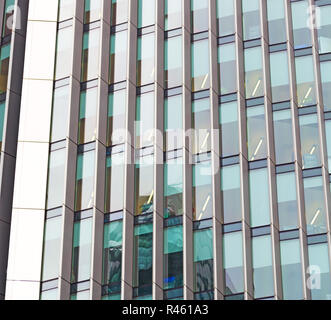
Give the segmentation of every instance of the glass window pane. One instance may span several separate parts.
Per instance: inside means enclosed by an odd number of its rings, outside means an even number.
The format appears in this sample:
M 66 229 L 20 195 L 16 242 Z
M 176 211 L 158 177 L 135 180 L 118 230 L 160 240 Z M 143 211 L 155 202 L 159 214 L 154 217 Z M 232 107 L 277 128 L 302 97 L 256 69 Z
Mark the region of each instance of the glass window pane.
M 244 50 L 245 68 L 245 85 L 246 99 L 259 97 L 264 95 L 263 71 L 262 62 L 262 56 L 261 47 L 255 47 L 249 48 Z
M 164 217 L 166 218 L 174 216 L 178 216 L 183 214 L 183 161 L 181 157 L 177 159 L 169 160 L 165 163 L 164 168 Z
M 45 225 L 44 237 L 43 260 L 42 277 L 42 281 L 46 281 L 59 278 L 60 266 L 61 239 L 62 233 L 62 215 L 54 218 L 46 220 Z
M 315 78 L 314 72 L 313 61 L 312 56 L 308 55 L 309 56 L 296 57 L 295 60 L 296 76 L 297 88 L 297 92 L 298 106 L 301 107 L 312 105 L 316 104 Z
M 266 168 L 262 168 L 264 169 L 251 170 L 249 174 L 249 185 L 250 205 L 250 209 L 251 227 L 265 226 L 270 224 L 270 215 L 269 194 L 268 185 L 269 187 L 268 178 L 268 173 Z
M 2 37 L 5 37 L 11 34 L 12 30 L 11 26 L 12 26 L 11 20 L 14 13 L 14 10 L 15 0 L 5 0 L 4 13 L 3 22 L 2 33 Z
M 111 25 L 114 26 L 122 23 L 127 22 L 128 16 L 128 0 L 111 0 Z
M 324 111 L 331 111 L 331 61 L 325 61 L 327 62 L 322 62 L 320 63 L 321 71 L 321 77 L 322 87 L 323 99 Z
M 273 270 L 272 255 L 271 238 L 268 234 L 267 236 L 254 237 L 252 240 L 253 269 L 254 294 L 254 298 L 259 299 L 257 298 L 269 297 L 274 295 Z
M 239 135 L 238 112 L 238 108 L 237 101 L 233 101 L 235 102 L 223 103 L 220 106 L 220 122 L 221 144 L 221 156 L 226 157 L 239 154 Z
M 119 144 L 123 142 L 122 138 L 125 133 L 126 123 L 126 90 L 120 90 L 109 94 L 108 109 L 108 113 L 107 136 L 107 146 L 113 146 Z
M 317 167 L 321 165 L 320 145 L 317 114 L 313 114 L 311 115 L 305 115 L 299 117 L 300 132 L 301 144 L 301 149 L 303 165 L 304 169 L 310 168 Z
M 293 134 L 291 111 L 289 110 L 282 110 L 280 111 L 276 111 L 273 113 L 274 135 L 275 148 L 276 164 L 284 164 L 294 162 Z
M 193 101 L 192 106 L 192 128 L 194 129 L 193 140 L 193 154 L 199 154 L 207 152 L 211 150 L 211 121 L 210 106 L 210 102 L 209 98 L 205 99 L 201 99 Z
M 164 120 L 164 128 L 165 134 L 164 149 L 168 151 L 182 148 L 183 142 L 183 108 L 182 95 L 178 95 L 170 97 L 165 99 Z
M 286 23 L 285 19 L 285 15 L 284 0 L 267 0 L 267 12 L 268 20 L 269 42 L 270 45 L 285 42 L 287 41 Z
M 243 33 L 244 41 L 258 38 L 261 36 L 260 25 L 260 7 L 259 0 L 242 0 L 243 22 Z
M 182 84 L 182 37 L 181 36 L 177 37 L 173 37 L 165 40 L 165 87 L 168 88 L 179 86 Z
M 60 0 L 59 3 L 59 16 L 58 20 L 59 22 L 72 18 L 74 14 L 74 0 Z
M 303 289 L 302 276 L 301 265 L 300 246 L 300 242 L 297 238 L 293 240 L 283 241 L 280 242 L 281 264 L 282 275 L 283 297 L 286 300 L 299 300 L 303 299 Z
M 202 292 L 214 289 L 213 288 L 213 240 L 212 229 L 205 229 L 207 230 L 195 231 L 193 236 L 194 256 L 194 269 L 193 273 L 194 279 L 194 292 Z
M 290 94 L 288 66 L 288 58 L 287 51 L 279 51 L 281 52 L 270 53 L 270 65 L 272 97 L 272 101 L 273 103 L 290 100 Z
M 154 50 L 155 46 L 154 42 L 155 37 L 153 32 L 145 35 L 138 37 L 138 45 L 137 52 L 138 56 L 137 63 L 137 86 L 145 85 L 154 82 L 155 71 L 154 60 Z
M 296 188 L 295 173 L 293 172 L 288 173 L 278 174 L 276 178 L 277 184 L 277 195 L 278 211 L 279 225 L 280 231 L 289 230 L 298 228 L 298 212 L 297 203 Z
M 82 64 L 81 81 L 84 82 L 97 78 L 99 73 L 99 49 L 100 33 L 100 29 L 96 28 L 88 32 L 85 32 L 83 36 L 83 49 Z
M 231 223 L 241 221 L 242 217 L 241 206 L 241 200 L 240 177 L 240 165 L 234 165 L 232 166 L 226 166 L 221 169 L 221 184 L 222 198 L 221 196 L 223 206 L 224 220 L 224 224 Z
M 138 0 L 138 28 L 146 27 L 147 26 L 154 25 L 155 23 L 155 0 Z
M 94 21 L 100 20 L 101 16 L 101 12 L 102 8 L 101 9 L 102 4 L 102 0 L 85 0 L 84 20 L 85 25 Z
M 166 228 L 164 231 L 164 284 L 163 286 L 164 290 L 178 288 L 183 286 L 183 226 L 176 226 L 174 227 Z
M 45 300 L 45 301 L 49 300 L 50 301 L 54 301 L 59 299 L 58 292 L 58 288 L 50 290 L 48 290 L 41 293 L 40 300 Z
M 80 99 L 80 106 L 79 125 L 78 144 L 82 144 L 96 140 L 97 120 L 98 93 L 98 88 L 96 87 L 81 92 Z
M 71 26 L 58 30 L 57 41 L 56 56 L 55 79 L 59 79 L 69 77 L 72 73 L 70 69 L 72 65 L 73 47 L 73 30 L 72 26 Z
M 224 234 L 223 249 L 223 260 L 225 279 L 225 294 L 228 295 L 236 294 L 244 292 L 244 274 L 243 259 L 242 232 L 233 232 L 231 233 Z
M 1 94 L 7 91 L 8 72 L 9 70 L 10 51 L 11 47 L 10 44 L 9 44 L 2 47 L 0 53 L 0 94 Z
M 322 244 L 309 245 L 308 250 L 310 270 L 310 276 L 309 281 L 311 288 L 311 294 L 313 300 L 329 300 L 330 298 L 331 289 L 330 270 L 329 262 L 328 243 L 320 243 Z
M 325 206 L 324 197 L 323 184 L 322 177 L 314 177 L 312 178 L 305 178 L 304 181 L 305 210 L 306 221 L 307 225 L 307 233 L 308 235 L 324 233 L 327 231 L 325 217 Z
M 192 91 L 196 91 L 205 90 L 210 87 L 209 74 L 209 54 L 208 39 L 197 41 L 192 43 L 192 59 L 191 63 L 192 73 Z
M 331 14 L 331 5 L 326 5 L 324 6 L 320 6 L 317 8 L 321 11 L 319 11 L 319 19 L 317 19 L 317 29 L 318 33 L 319 49 L 319 53 L 322 53 L 331 52 L 331 22 L 330 18 Z
M 94 199 L 94 175 L 95 159 L 95 155 L 94 151 L 90 151 L 82 154 L 78 154 L 77 162 L 76 185 L 75 207 L 75 211 L 80 211 L 85 209 L 92 208 Z
M 165 31 L 171 30 L 173 29 L 180 28 L 182 25 L 182 0 L 165 0 Z
M 218 48 L 218 53 L 219 75 L 219 79 L 220 91 L 221 95 L 232 93 L 237 91 L 237 83 L 236 50 L 235 43 L 230 43 L 228 44 L 220 45 Z
M 106 187 L 105 208 L 105 212 L 114 212 L 118 211 L 123 210 L 124 204 L 124 193 L 125 165 L 124 152 L 116 154 L 113 154 L 107 157 L 106 162 Z
M 136 129 L 136 140 L 135 147 L 138 149 L 147 147 L 153 145 L 154 131 L 154 112 L 155 108 L 154 95 L 154 91 L 149 93 L 143 94 L 137 97 L 136 116 L 136 121 L 135 125 Z
M 259 106 L 247 108 L 247 129 L 248 155 L 249 161 L 253 161 L 266 158 L 267 156 L 267 144 L 266 131 L 265 114 L 265 110 L 263 105 Z
M 60 149 L 50 153 L 49 166 L 48 178 L 47 199 L 47 208 L 49 209 L 59 207 L 63 205 L 64 199 L 65 170 L 66 160 L 66 149 Z
M 111 84 L 119 82 L 126 80 L 127 74 L 127 46 L 128 48 L 127 39 L 127 31 L 125 30 L 111 35 L 110 52 L 110 64 L 109 83 Z
M 235 33 L 235 25 L 234 4 L 235 0 L 217 0 L 217 15 L 218 29 L 218 33 L 219 37 L 230 35 Z
M 209 19 L 209 7 L 208 0 L 191 0 L 191 15 L 192 29 L 192 33 L 196 33 L 209 30 L 208 29 Z
M 71 282 L 74 283 L 89 280 L 91 272 L 91 258 L 92 248 L 91 244 L 92 240 L 92 218 L 88 218 L 74 223 L 73 242 L 72 265 Z
M 153 155 L 151 156 L 147 156 L 139 159 L 139 163 L 135 164 L 135 214 L 136 216 L 144 214 L 153 213 L 154 188 L 154 174 Z
M 292 12 L 293 33 L 294 41 L 294 49 L 298 49 L 311 46 L 311 33 L 309 9 L 309 5 L 308 0 L 301 1 L 291 2 Z
M 329 173 L 331 173 L 331 121 L 325 121 L 325 125 L 326 139 L 327 148 L 328 158 L 328 165 Z
M 5 105 L 6 105 L 5 101 L 4 101 L 0 103 L 0 151 L 2 150 L 2 146 L 4 130 L 4 126 L 5 110 Z

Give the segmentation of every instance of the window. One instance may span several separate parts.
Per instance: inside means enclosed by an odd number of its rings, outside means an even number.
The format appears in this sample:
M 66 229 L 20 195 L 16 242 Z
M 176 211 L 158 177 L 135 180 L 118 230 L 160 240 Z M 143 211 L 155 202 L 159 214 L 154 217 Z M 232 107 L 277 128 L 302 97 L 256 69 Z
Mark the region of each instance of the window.
M 317 114 L 311 114 L 309 115 L 305 115 L 299 116 L 300 133 L 301 143 L 301 148 L 303 167 L 305 169 L 321 166 L 320 144 L 318 124 Z
M 320 63 L 321 71 L 321 77 L 322 87 L 323 99 L 324 111 L 331 111 L 331 61 L 325 61 L 327 62 L 322 62 Z
M 303 289 L 301 265 L 301 258 L 300 254 L 301 252 L 300 247 L 300 243 L 298 239 L 283 241 L 280 242 L 281 265 L 282 275 L 283 297 L 286 300 L 299 300 L 303 299 Z
M 67 20 L 73 17 L 74 13 L 74 0 L 60 0 L 59 3 L 59 15 L 58 20 L 59 22 Z
M 294 42 L 294 48 L 299 49 L 311 46 L 311 27 L 309 9 L 309 5 L 308 0 L 301 1 L 291 2 L 292 12 L 293 34 Z
M 221 186 L 222 198 L 221 196 L 223 206 L 224 222 L 226 224 L 241 221 L 242 217 L 241 206 L 241 199 L 240 176 L 240 165 L 234 165 L 232 166 L 226 166 L 221 169 Z
M 193 219 L 198 221 L 210 218 L 212 217 L 212 204 L 213 200 L 212 195 L 212 186 L 211 165 L 210 161 L 206 161 L 193 166 Z
M 328 158 L 328 165 L 329 173 L 331 173 L 331 121 L 325 121 L 325 132 L 327 148 Z
M 259 0 L 242 0 L 243 20 L 243 39 L 244 41 L 258 38 L 261 36 L 260 32 L 260 9 Z
M 101 29 L 97 28 L 83 34 L 83 51 L 82 64 L 81 81 L 84 82 L 97 78 L 99 73 L 99 48 L 100 34 L 100 30 Z
M 298 212 L 296 190 L 296 185 L 295 174 L 296 173 L 292 172 L 287 173 L 277 174 L 276 178 L 277 186 L 277 195 L 278 211 L 279 225 L 280 231 L 291 230 L 298 228 Z
M 319 53 L 324 53 L 331 52 L 331 23 L 330 19 L 331 13 L 331 5 L 324 5 L 326 6 L 322 6 L 318 7 L 320 11 L 320 15 L 318 20 L 317 21 L 318 40 L 319 42 Z
M 234 102 L 222 103 L 220 106 L 220 116 L 221 150 L 221 156 L 226 157 L 235 155 L 239 154 L 239 135 L 238 112 L 238 108 L 237 101 L 232 101 Z
M 171 227 L 164 229 L 164 282 L 163 286 L 164 290 L 179 288 L 183 286 L 183 227 L 180 225 Z
M 121 292 L 122 258 L 122 237 L 123 221 L 115 221 L 104 225 L 104 232 L 103 255 L 103 284 L 108 286 L 107 294 L 110 300 L 116 299 L 120 300 L 119 293 Z
M 100 20 L 101 16 L 102 4 L 102 0 L 85 0 L 84 20 L 84 24 L 87 24 L 95 21 Z
M 274 295 L 273 270 L 272 255 L 271 238 L 270 234 L 265 236 L 253 237 L 252 242 L 252 250 L 253 260 L 252 258 L 253 266 L 253 278 L 254 294 L 254 298 L 259 299 L 257 298 L 269 297 Z
M 138 28 L 141 28 L 155 24 L 155 0 L 138 0 Z
M 2 37 L 5 37 L 11 34 L 12 31 L 11 26 L 10 20 L 14 13 L 14 10 L 15 0 L 5 0 L 3 23 L 2 32 Z
M 140 158 L 138 163 L 135 166 L 135 216 L 146 214 L 153 213 L 154 185 L 154 166 L 153 155 Z
M 315 78 L 314 71 L 312 55 L 307 55 L 309 56 L 296 57 L 295 60 L 296 75 L 297 87 L 297 92 L 298 106 L 301 107 L 317 104 L 316 103 Z
M 191 17 L 192 33 L 197 33 L 208 30 L 209 18 L 209 7 L 208 0 L 191 0 Z
M 9 67 L 10 51 L 10 44 L 9 44 L 1 47 L 0 54 L 0 94 L 1 94 L 7 91 L 7 84 Z
M 264 105 L 261 106 L 249 107 L 246 112 L 247 114 L 247 128 L 248 150 L 248 155 L 249 161 L 253 161 L 266 158 L 267 156 L 267 142 L 266 131 L 265 114 L 265 110 Z
M 250 205 L 250 209 L 251 227 L 265 226 L 270 224 L 270 213 L 269 196 L 269 192 L 268 173 L 266 167 L 261 169 L 251 170 L 249 173 L 249 187 Z
M 244 50 L 245 70 L 245 83 L 246 99 L 254 98 L 259 97 L 264 95 L 263 71 L 262 62 L 262 56 L 261 47 L 255 47 L 249 48 Z
M 126 80 L 127 74 L 127 30 L 118 32 L 111 35 L 110 52 L 110 64 L 109 83 L 111 84 L 119 82 Z
M 278 52 L 270 53 L 270 70 L 271 76 L 272 98 L 273 103 L 290 100 L 289 74 L 288 71 L 289 69 L 288 64 L 288 60 L 287 51 L 280 51 Z
M 244 278 L 243 255 L 243 245 L 242 232 L 233 232 L 224 234 L 223 249 L 223 263 L 224 267 L 225 289 L 225 295 L 231 295 L 240 293 L 244 292 Z
M 75 211 L 80 211 L 85 209 L 92 208 L 94 199 L 94 177 L 95 155 L 95 151 L 89 151 L 87 152 L 78 154 L 77 162 L 76 185 L 75 207 Z
M 325 217 L 325 208 L 324 197 L 323 184 L 322 177 L 314 177 L 310 178 L 305 178 L 304 181 L 305 210 L 306 221 L 307 225 L 307 234 L 310 235 L 315 234 L 319 234 L 327 232 Z
M 169 38 L 165 40 L 165 87 L 168 88 L 179 86 L 182 84 L 182 37 L 180 36 Z
M 183 162 L 182 158 L 168 160 L 164 165 L 164 217 L 167 218 L 175 216 L 183 215 Z
M 232 93 L 237 91 L 237 79 L 236 56 L 236 50 L 235 43 L 230 43 L 228 44 L 220 45 L 218 48 L 218 53 L 219 75 L 219 86 L 221 95 Z
M 273 114 L 274 136 L 275 148 L 276 164 L 284 164 L 294 162 L 293 134 L 291 111 L 288 109 L 286 110 L 274 111 Z
M 235 33 L 235 25 L 234 4 L 235 0 L 217 0 L 217 12 L 218 32 L 218 36 L 220 37 L 233 34 Z
M 200 293 L 207 292 L 213 290 L 213 240 L 212 229 L 203 230 L 195 231 L 193 235 L 194 255 L 194 263 L 193 267 L 194 269 L 193 273 L 194 281 L 194 293 Z M 212 295 L 209 292 L 208 296 Z M 197 295 L 196 298 L 197 301 Z
M 269 44 L 271 45 L 279 43 L 286 42 L 287 40 L 287 36 L 285 16 L 284 0 L 267 0 L 267 10 L 268 22 L 269 40 Z
M 152 83 L 154 82 L 155 74 L 154 57 L 155 43 L 154 45 L 155 37 L 154 33 L 149 33 L 138 37 L 138 46 L 137 53 L 138 51 L 137 68 L 137 86 L 141 86 Z
M 80 108 L 79 123 L 78 144 L 82 144 L 97 140 L 96 139 L 97 127 L 97 117 L 98 95 L 98 88 L 94 87 L 81 92 L 80 99 Z
M 4 131 L 5 109 L 5 105 L 6 105 L 5 101 L 1 102 L 0 103 L 0 152 L 2 149 L 3 137 Z
M 192 76 L 192 91 L 197 91 L 209 89 L 210 85 L 209 76 L 209 56 L 208 39 L 203 39 L 205 40 L 196 41 L 192 43 L 192 56 L 191 60 Z
M 165 31 L 171 30 L 173 29 L 180 28 L 182 25 L 182 0 L 165 0 Z
M 91 265 L 92 243 L 92 217 L 81 220 L 74 222 L 73 242 L 72 265 L 71 282 L 74 283 L 89 280 L 91 273 Z
M 114 26 L 122 23 L 127 22 L 128 16 L 128 0 L 111 0 L 111 25 Z

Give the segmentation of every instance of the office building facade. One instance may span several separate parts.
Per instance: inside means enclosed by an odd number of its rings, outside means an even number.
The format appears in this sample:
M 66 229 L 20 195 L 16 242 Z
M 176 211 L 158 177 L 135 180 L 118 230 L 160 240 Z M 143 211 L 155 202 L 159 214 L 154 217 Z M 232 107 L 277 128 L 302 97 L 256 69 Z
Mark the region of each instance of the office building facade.
M 5 299 L 122 300 L 236 300 L 331 299 L 331 195 L 330 191 L 331 155 L 331 0 L 29 0 L 21 109 L 20 116 Z

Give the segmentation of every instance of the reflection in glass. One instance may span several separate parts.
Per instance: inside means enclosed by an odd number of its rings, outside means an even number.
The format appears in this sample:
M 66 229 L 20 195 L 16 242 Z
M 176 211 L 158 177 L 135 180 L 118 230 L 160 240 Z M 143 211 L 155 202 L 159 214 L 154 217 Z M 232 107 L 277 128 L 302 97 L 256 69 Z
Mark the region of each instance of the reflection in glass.
M 212 229 L 206 229 L 204 230 L 195 231 L 193 235 L 194 257 L 193 273 L 194 281 L 194 292 L 204 292 L 213 289 L 213 240 Z
M 327 231 L 325 217 L 325 204 L 322 177 L 314 177 L 310 178 L 304 178 L 304 186 L 305 208 L 305 212 L 307 227 L 307 233 L 308 235 L 324 233 Z
M 73 242 L 72 263 L 71 278 L 71 282 L 74 283 L 89 280 L 91 273 L 91 269 L 92 237 L 92 218 L 88 218 L 74 223 Z
M 182 36 L 175 37 L 169 38 L 165 40 L 165 87 L 168 88 L 179 86 L 182 84 Z
M 313 59 L 311 55 L 306 56 L 295 57 L 296 78 L 297 86 L 297 92 L 298 106 L 301 107 L 312 105 L 316 104 L 315 78 L 313 63 Z
M 193 166 L 193 220 L 202 220 L 207 219 L 212 217 L 212 205 L 213 201 L 212 196 L 212 188 L 211 163 L 209 161 L 205 162 L 199 163 Z
M 261 47 L 255 47 L 249 48 L 244 50 L 245 68 L 245 85 L 246 99 L 254 98 L 259 97 L 264 95 L 263 71 L 262 62 L 262 56 Z
M 138 0 L 138 28 L 141 28 L 155 24 L 155 1 L 157 0 Z
M 319 12 L 319 19 L 316 20 L 317 26 L 318 37 L 319 47 L 319 54 L 324 53 L 331 52 L 331 22 L 330 18 L 331 14 L 331 5 L 327 5 L 323 6 L 318 6 Z
M 205 40 L 196 41 L 192 43 L 192 56 L 191 60 L 192 78 L 192 91 L 196 91 L 205 90 L 210 87 L 209 74 L 209 56 L 208 39 L 203 39 Z
M 217 12 L 218 32 L 218 36 L 220 37 L 233 34 L 235 33 L 235 25 L 234 4 L 235 0 L 217 0 Z
M 267 12 L 268 20 L 269 42 L 270 45 L 285 42 L 287 41 L 285 14 L 284 1 L 282 0 L 267 0 Z
M 2 37 L 5 37 L 11 34 L 12 30 L 11 25 L 11 20 L 14 14 L 14 10 L 15 0 L 5 0 L 5 6 L 3 7 L 4 11 L 3 21 L 2 32 Z
M 178 216 L 183 214 L 183 167 L 182 158 L 177 159 L 172 159 L 167 161 L 164 166 L 164 217 L 167 218 L 174 216 Z
M 260 25 L 260 7 L 259 0 L 242 0 L 243 22 L 243 35 L 244 41 L 258 38 L 261 36 Z
M 331 121 L 325 121 L 325 129 L 326 143 L 327 147 L 328 161 L 328 165 L 329 173 L 331 173 Z
M 296 189 L 295 172 L 288 172 L 290 173 L 277 174 L 276 178 L 277 186 L 277 195 L 278 213 L 279 225 L 280 231 L 290 230 L 298 228 L 298 213 L 297 202 Z
M 97 20 L 100 20 L 101 16 L 101 12 L 102 8 L 101 9 L 102 4 L 102 0 L 85 0 L 84 20 L 84 24 L 87 24 L 93 22 Z
M 324 111 L 331 111 L 331 61 L 320 62 L 321 73 L 322 91 L 323 95 L 323 99 Z
M 137 86 L 142 86 L 154 82 L 155 71 L 154 60 L 154 37 L 155 39 L 154 33 L 149 33 L 138 37 L 137 60 Z
M 128 0 L 111 0 L 111 25 L 113 26 L 127 22 L 128 16 Z
M 164 229 L 164 278 L 163 289 L 166 290 L 170 289 L 179 288 L 183 286 L 183 226 L 175 226 Z
M 165 0 L 165 31 L 171 30 L 173 29 L 180 28 L 182 24 L 182 0 Z
M 72 63 L 73 38 L 73 29 L 72 25 L 62 29 L 59 29 L 57 34 L 56 55 L 55 78 L 55 79 L 59 79 L 67 77 L 71 75 L 71 70 L 70 70 Z
M 304 115 L 299 117 L 300 132 L 301 148 L 303 167 L 304 169 L 316 167 L 320 166 L 321 162 L 319 133 L 318 124 L 317 114 L 311 114 L 309 115 Z
M 224 223 L 226 224 L 241 221 L 242 217 L 241 208 L 241 200 L 240 177 L 240 165 L 234 165 L 232 166 L 226 166 L 221 169 L 221 186 L 222 198 L 221 196 L 223 207 L 224 219 Z
M 282 164 L 294 162 L 293 134 L 292 133 L 292 119 L 290 110 L 282 110 L 273 112 L 274 136 L 275 148 L 276 164 Z
M 220 106 L 220 115 L 221 149 L 221 156 L 226 157 L 239 154 L 239 138 L 238 115 L 238 110 L 237 101 L 232 101 L 234 102 L 222 103 Z
M 10 51 L 10 44 L 2 46 L 0 52 L 0 94 L 4 93 L 7 89 L 8 73 L 9 69 Z
M 283 298 L 286 300 L 299 300 L 303 299 L 303 288 L 301 267 L 300 244 L 299 239 L 292 239 L 294 240 L 282 241 L 280 243 L 281 265 L 282 276 Z
M 238 294 L 239 293 L 244 292 L 244 272 L 243 261 L 242 232 L 233 232 L 224 234 L 223 247 L 223 260 L 225 279 L 225 294 L 228 295 Z
M 0 103 L 0 151 L 2 150 L 2 146 L 4 130 L 4 125 L 5 109 L 5 101 L 1 102 Z
M 227 44 L 221 45 L 218 48 L 218 54 L 219 76 L 219 80 L 220 92 L 222 95 L 231 93 L 237 91 L 237 83 L 236 56 L 236 52 L 235 43 L 231 43 Z
M 251 227 L 265 226 L 270 224 L 270 217 L 269 192 L 268 173 L 266 167 L 261 169 L 251 170 L 249 173 L 249 187 L 250 205 L 250 209 Z
M 208 29 L 209 19 L 209 7 L 208 0 L 191 0 L 191 17 L 192 29 L 192 33 L 196 33 L 209 30 Z
M 266 158 L 267 156 L 267 146 L 266 131 L 265 114 L 265 110 L 263 105 L 259 106 L 251 107 L 247 108 L 247 135 L 248 151 L 248 155 L 249 161 L 253 161 Z
M 254 297 L 256 299 L 265 297 L 269 297 L 274 295 L 273 270 L 272 255 L 271 238 L 270 234 L 265 236 L 253 237 L 252 242 L 252 251 L 253 273 Z

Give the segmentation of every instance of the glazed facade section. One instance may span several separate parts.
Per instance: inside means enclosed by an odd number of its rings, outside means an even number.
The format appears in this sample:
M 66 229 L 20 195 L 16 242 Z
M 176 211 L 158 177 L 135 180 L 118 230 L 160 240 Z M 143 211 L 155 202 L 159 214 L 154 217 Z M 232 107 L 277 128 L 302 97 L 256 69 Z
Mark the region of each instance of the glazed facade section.
M 38 160 L 27 164 L 17 173 L 13 216 L 32 225 L 30 230 L 20 230 L 31 240 L 13 239 L 10 269 L 14 278 L 7 278 L 7 298 L 94 300 L 145 299 L 247 300 L 256 299 L 331 299 L 331 258 L 331 189 L 331 0 L 86 0 L 51 0 L 47 9 L 36 0 L 30 2 L 28 37 L 38 35 L 47 42 L 47 57 L 40 61 L 27 54 L 24 80 L 27 86 L 43 87 L 43 121 L 40 127 L 24 133 L 19 141 L 22 145 L 21 162 L 27 163 L 28 154 L 39 153 Z M 28 185 L 32 172 L 39 173 L 32 196 L 18 196 Z M 16 265 L 33 246 L 33 257 L 21 268 Z M 32 53 L 38 50 L 41 40 L 31 42 Z M 36 102 L 32 94 L 26 108 Z M 37 62 L 45 65 L 34 69 Z

